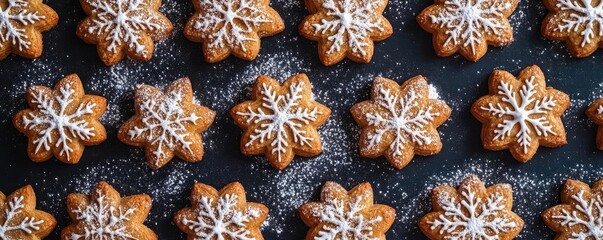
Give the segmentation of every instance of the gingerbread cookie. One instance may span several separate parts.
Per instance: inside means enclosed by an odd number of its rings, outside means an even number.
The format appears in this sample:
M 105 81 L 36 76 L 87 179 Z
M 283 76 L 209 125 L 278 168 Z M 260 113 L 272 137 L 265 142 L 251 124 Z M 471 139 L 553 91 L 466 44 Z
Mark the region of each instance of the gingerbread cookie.
M 96 190 L 90 196 L 82 194 L 73 193 L 68 195 L 67 200 L 67 207 L 68 213 L 73 223 L 62 230 L 60 239 L 67 240 L 123 239 L 154 240 L 158 239 L 157 235 L 143 224 L 148 215 L 151 208 L 152 200 L 147 194 L 141 194 L 123 197 L 108 183 L 102 181 L 97 184 Z
M 457 190 L 450 186 L 438 186 L 432 190 L 432 211 L 421 218 L 418 225 L 421 231 L 430 239 L 493 239 L 508 240 L 513 239 L 520 233 L 524 226 L 524 221 L 516 214 L 512 212 L 513 198 L 513 194 L 511 186 L 507 184 L 497 184 L 486 188 L 484 184 L 475 175 L 469 175 L 460 185 Z
M 321 239 L 380 239 L 385 240 L 385 234 L 395 220 L 395 209 L 386 205 L 374 204 L 373 195 L 373 189 L 369 183 L 363 183 L 356 186 L 348 191 L 339 184 L 332 182 L 326 182 L 322 189 L 320 202 L 312 202 L 306 203 L 299 207 L 298 212 L 302 220 L 310 229 L 306 236 L 306 240 Z
M 586 114 L 590 120 L 591 119 L 595 124 L 599 125 L 597 132 L 596 139 L 596 145 L 599 150 L 603 150 L 603 97 L 602 99 L 598 99 L 595 101 L 587 108 L 586 113 Z
M 35 86 L 27 88 L 26 95 L 29 108 L 18 112 L 13 119 L 14 126 L 22 133 L 28 137 L 28 154 L 30 159 L 35 162 L 43 162 L 49 159 L 54 155 L 60 161 L 71 164 L 78 163 L 83 153 L 85 146 L 98 145 L 107 138 L 105 128 L 98 120 L 106 110 L 106 99 L 99 96 L 85 94 L 82 83 L 76 73 L 65 77 L 52 89 L 42 86 Z
M 509 149 L 515 159 L 524 163 L 528 161 L 534 156 L 540 145 L 547 147 L 558 147 L 567 143 L 565 130 L 561 120 L 561 116 L 570 104 L 569 96 L 561 91 L 546 86 L 544 74 L 538 66 L 533 65 L 523 70 L 516 79 L 511 73 L 501 70 L 497 70 L 492 73 L 489 80 L 489 95 L 479 98 L 473 105 L 471 109 L 472 114 L 483 124 L 481 136 L 484 148 L 490 150 L 500 150 Z
M 7 197 L 0 191 L 0 239 L 7 240 L 15 240 L 30 239 L 35 240 L 44 238 L 50 234 L 57 224 L 55 218 L 51 215 L 45 212 L 36 209 L 36 196 L 32 187 L 28 185 L 17 190 Z
M 263 237 L 260 231 L 260 227 L 267 216 L 269 211 L 267 207 L 259 203 L 247 202 L 245 191 L 242 185 L 236 181 L 226 186 L 218 192 L 215 188 L 204 184 L 198 183 L 194 185 L 192 191 L 190 199 L 192 203 L 192 207 L 185 208 L 177 212 L 174 218 L 174 222 L 180 229 L 186 233 L 189 239 L 230 239 L 234 240 L 241 239 L 249 239 L 262 240 Z
M 259 53 L 260 49 L 260 38 L 274 35 L 284 31 L 284 23 L 280 16 L 274 9 L 269 6 L 270 0 L 192 0 L 196 11 L 187 23 L 184 29 L 184 34 L 190 41 L 202 43 L 204 57 L 207 62 L 212 63 L 218 62 L 228 57 L 231 53 L 239 58 L 250 61 L 255 59 Z
M 508 19 L 517 7 L 519 0 L 435 0 L 435 4 L 430 6 L 425 9 L 417 16 L 417 20 L 420 26 L 426 31 L 433 34 L 433 45 L 437 55 L 441 57 L 446 57 L 458 52 L 467 59 L 471 61 L 476 62 L 486 54 L 488 45 L 495 46 L 505 46 L 511 44 L 513 40 L 513 31 Z
M 430 98 L 429 87 L 425 78 L 421 76 L 416 76 L 399 85 L 395 81 L 380 77 L 375 78 L 371 93 L 371 100 L 361 102 L 351 107 L 351 112 L 355 120 L 362 128 L 359 146 L 361 156 L 365 157 L 374 158 L 381 156 L 385 156 L 388 162 L 397 169 L 401 169 L 411 161 L 415 154 L 424 156 L 436 154 L 441 150 L 442 144 L 436 128 L 448 119 L 451 113 L 451 108 L 442 101 Z
M 562 203 L 546 210 L 540 215 L 547 226 L 557 233 L 556 239 L 603 239 L 603 232 L 600 231 L 603 229 L 603 223 L 601 220 L 603 217 L 602 206 L 603 208 L 603 180 L 596 181 L 591 188 L 585 183 L 575 180 L 567 179 L 563 187 L 561 194 L 561 199 Z
M 43 49 L 43 42 L 41 33 L 49 30 L 58 24 L 58 14 L 51 8 L 44 4 L 42 0 L 0 0 L 0 60 L 5 58 L 11 53 L 27 58 L 33 59 L 41 56 Z
M 374 50 L 374 41 L 382 41 L 392 35 L 393 31 L 392 27 L 388 20 L 383 16 L 383 12 L 388 2 L 387 0 L 305 0 L 307 8 L 310 14 L 303 21 L 299 26 L 299 31 L 301 35 L 310 40 L 318 42 L 318 50 L 319 58 L 324 65 L 329 66 L 333 65 L 341 61 L 347 57 L 354 61 L 362 63 L 367 63 L 371 60 Z
M 162 91 L 152 86 L 146 85 L 138 85 L 135 92 L 135 108 L 136 114 L 121 126 L 118 133 L 119 140 L 129 145 L 140 147 L 145 147 L 147 161 L 150 167 L 154 169 L 160 168 L 169 162 L 175 155 L 188 162 L 196 162 L 201 161 L 204 151 L 201 135 L 213 123 L 216 113 L 208 108 L 194 103 L 194 98 L 191 83 L 188 78 L 182 78 L 171 83 Z
M 79 24 L 76 32 L 79 37 L 89 44 L 96 44 L 97 48 L 98 54 L 103 63 L 109 66 L 113 65 L 119 62 L 126 56 L 139 61 L 149 61 L 152 57 L 154 50 L 154 42 L 165 39 L 171 32 L 173 28 L 172 23 L 162 14 L 158 11 L 161 5 L 161 0 L 80 0 L 84 12 L 89 16 Z
M 244 133 L 240 145 L 243 155 L 256 155 L 264 153 L 271 165 L 280 170 L 288 166 L 296 155 L 307 157 L 318 155 L 322 150 L 321 140 L 317 130 L 329 117 L 331 110 L 325 106 L 313 100 L 310 81 L 305 74 L 298 74 L 287 79 L 282 85 L 277 81 L 262 75 L 257 78 L 252 91 L 252 100 L 241 103 L 230 110 L 230 114 L 237 125 L 243 129 Z

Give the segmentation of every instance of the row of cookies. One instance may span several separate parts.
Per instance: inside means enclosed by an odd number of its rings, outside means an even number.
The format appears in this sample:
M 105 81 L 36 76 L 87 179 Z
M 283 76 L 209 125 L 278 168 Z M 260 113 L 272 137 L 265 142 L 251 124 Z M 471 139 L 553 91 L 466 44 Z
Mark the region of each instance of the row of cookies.
M 81 5 L 88 17 L 81 22 L 77 29 L 77 35 L 89 44 L 96 44 L 99 56 L 106 65 L 113 65 L 119 62 L 126 56 L 141 61 L 150 61 L 154 51 L 154 42 L 165 39 L 173 30 L 172 23 L 159 11 L 161 0 L 130 1 L 126 0 L 82 0 Z M 382 41 L 393 34 L 392 26 L 383 15 L 388 0 L 305 0 L 309 14 L 299 26 L 300 35 L 318 43 L 319 57 L 323 65 L 333 65 L 347 57 L 354 61 L 366 63 L 373 57 L 374 41 Z M 184 27 L 184 34 L 189 40 L 202 43 L 204 56 L 207 62 L 217 62 L 225 59 L 231 54 L 246 60 L 255 60 L 260 50 L 260 38 L 283 32 L 285 25 L 279 14 L 269 6 L 269 0 L 193 0 L 196 11 Z M 488 45 L 499 46 L 509 45 L 513 40 L 513 31 L 507 18 L 514 12 L 520 0 L 436 0 L 434 4 L 423 10 L 417 17 L 420 26 L 433 35 L 433 44 L 438 56 L 449 56 L 457 52 L 475 62 L 485 55 Z M 3 15 L 0 19 L 0 60 L 12 52 L 28 58 L 38 58 L 42 52 L 42 38 L 40 32 L 49 30 L 58 23 L 58 14 L 39 0 L 1 0 L 0 9 Z M 603 31 L 596 30 L 603 21 L 602 7 L 593 2 L 569 0 L 543 0 L 550 11 L 542 26 L 542 34 L 549 39 L 566 41 L 570 52 L 577 57 L 587 57 L 598 48 Z

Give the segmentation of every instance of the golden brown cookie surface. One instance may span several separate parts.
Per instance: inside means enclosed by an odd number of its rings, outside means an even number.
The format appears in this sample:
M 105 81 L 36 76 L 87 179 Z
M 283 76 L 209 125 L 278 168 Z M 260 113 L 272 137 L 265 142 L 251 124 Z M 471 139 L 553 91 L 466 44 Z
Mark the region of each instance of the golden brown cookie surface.
M 107 66 L 113 65 L 119 62 L 126 56 L 139 61 L 149 61 L 152 57 L 154 50 L 154 42 L 165 39 L 171 32 L 173 28 L 172 23 L 162 14 L 158 11 L 161 5 L 161 0 L 80 0 L 84 12 L 89 16 L 81 22 L 77 29 L 77 35 L 87 43 L 97 45 L 97 51 L 100 58 Z
M 561 91 L 546 86 L 544 74 L 539 67 L 533 65 L 521 71 L 517 78 L 508 72 L 500 70 L 493 71 L 489 79 L 489 94 L 478 99 L 472 106 L 471 110 L 473 115 L 483 124 L 481 136 L 484 148 L 490 150 L 500 150 L 509 149 L 514 158 L 521 162 L 527 162 L 534 156 L 540 145 L 547 147 L 558 147 L 567 143 L 565 130 L 561 117 L 570 104 L 569 96 Z
M 7 240 L 19 240 L 26 239 L 37 240 L 42 239 L 50 234 L 57 224 L 55 218 L 51 215 L 45 212 L 36 209 L 36 197 L 32 186 L 26 186 L 17 190 L 7 197 L 0 191 L 0 239 Z
M 318 155 L 322 150 L 321 140 L 317 130 L 329 117 L 331 110 L 325 106 L 313 100 L 312 95 L 311 84 L 306 74 L 299 74 L 289 78 L 282 85 L 277 81 L 262 75 L 257 78 L 252 91 L 252 100 L 241 103 L 230 110 L 230 114 L 237 125 L 243 129 L 244 133 L 241 139 L 241 152 L 246 155 L 256 155 L 264 153 L 271 165 L 280 170 L 288 166 L 296 155 L 307 157 Z
M 512 211 L 513 199 L 513 194 L 511 186 L 507 184 L 497 184 L 486 188 L 484 184 L 476 176 L 472 175 L 463 180 L 458 189 L 448 186 L 438 186 L 432 190 L 432 211 L 421 218 L 418 225 L 421 231 L 430 239 L 448 239 L 452 240 L 469 239 L 493 239 L 508 240 L 513 239 L 520 233 L 524 226 L 524 221 Z
M 192 0 L 196 10 L 194 14 L 187 23 L 184 30 L 184 34 L 189 40 L 202 43 L 204 56 L 206 61 L 212 63 L 223 60 L 232 54 L 239 58 L 250 61 L 255 59 L 259 53 L 260 49 L 260 38 L 274 35 L 284 31 L 284 23 L 280 16 L 274 9 L 269 6 L 270 0 Z
M 508 19 L 518 5 L 519 0 L 435 0 L 434 4 L 426 8 L 417 16 L 417 20 L 420 26 L 426 31 L 433 34 L 433 45 L 437 55 L 442 57 L 446 57 L 458 52 L 468 60 L 475 62 L 485 55 L 487 51 L 488 45 L 497 46 L 503 46 L 511 44 L 513 40 L 513 31 Z
M 374 50 L 374 41 L 382 41 L 392 35 L 393 31 L 392 27 L 388 20 L 383 16 L 383 12 L 388 2 L 387 0 L 306 0 L 306 7 L 310 13 L 299 26 L 299 30 L 301 35 L 310 40 L 318 42 L 318 51 L 319 57 L 322 63 L 327 66 L 333 65 L 341 61 L 347 57 L 356 62 L 367 63 L 371 60 Z
M 188 239 L 249 239 L 262 240 L 263 237 L 260 231 L 260 227 L 268 215 L 268 208 L 260 203 L 247 202 L 245 190 L 240 183 L 236 182 L 229 184 L 219 191 L 212 187 L 201 183 L 196 183 L 193 187 L 190 199 L 192 203 L 192 207 L 182 209 L 175 214 L 174 221 L 177 226 L 188 235 Z
M 389 163 L 396 168 L 401 169 L 409 163 L 415 154 L 424 155 L 432 155 L 437 153 L 442 149 L 442 144 L 436 128 L 448 119 L 452 110 L 442 101 L 430 98 L 429 87 L 424 77 L 416 76 L 399 85 L 395 81 L 380 77 L 375 78 L 371 92 L 371 100 L 361 102 L 351 107 L 351 112 L 355 120 L 362 128 L 360 140 L 360 154 L 364 157 L 374 157 L 385 156 Z
M 42 86 L 29 87 L 26 92 L 29 108 L 18 112 L 13 119 L 13 125 L 22 133 L 28 137 L 28 155 L 33 162 L 42 162 L 50 159 L 53 155 L 62 162 L 73 164 L 78 163 L 83 153 L 85 146 L 96 145 L 101 143 L 107 138 L 104 126 L 98 120 L 106 110 L 106 99 L 99 96 L 85 94 L 82 83 L 77 75 L 73 74 L 65 77 L 52 89 Z
M 152 86 L 146 85 L 138 85 L 135 92 L 135 106 L 136 114 L 121 126 L 118 133 L 119 140 L 129 145 L 140 147 L 145 147 L 147 162 L 151 168 L 157 169 L 168 163 L 175 155 L 188 162 L 198 162 L 203 158 L 204 150 L 201 135 L 213 123 L 216 113 L 209 109 L 193 102 L 193 92 L 190 80 L 186 78 L 182 78 L 171 83 L 162 91 Z
M 599 150 L 603 150 L 603 99 L 598 99 L 592 103 L 591 104 L 586 110 L 586 114 L 590 120 L 591 120 L 596 124 L 598 125 L 597 133 L 596 138 L 596 145 Z

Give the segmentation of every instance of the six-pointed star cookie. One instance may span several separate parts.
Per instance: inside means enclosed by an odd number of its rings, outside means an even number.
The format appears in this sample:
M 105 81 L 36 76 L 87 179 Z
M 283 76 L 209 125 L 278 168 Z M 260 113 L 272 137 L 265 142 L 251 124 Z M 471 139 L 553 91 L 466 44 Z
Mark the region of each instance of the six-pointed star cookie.
M 312 202 L 306 203 L 299 207 L 298 212 L 302 220 L 310 228 L 305 239 L 385 239 L 385 233 L 391 226 L 395 219 L 395 210 L 387 205 L 374 204 L 372 186 L 368 183 L 363 183 L 356 186 L 348 191 L 339 184 L 332 182 L 326 182 L 322 189 L 320 202 Z
M 242 153 L 246 155 L 256 155 L 264 153 L 271 165 L 280 170 L 288 166 L 296 154 L 306 157 L 318 155 L 322 150 L 322 144 L 317 130 L 329 117 L 331 110 L 325 106 L 316 102 L 312 98 L 311 84 L 306 74 L 299 74 L 289 78 L 281 85 L 277 81 L 262 75 L 258 77 L 253 87 L 252 100 L 241 103 L 232 108 L 230 113 L 236 124 L 244 130 L 240 145 Z
M 172 23 L 162 14 L 158 11 L 161 5 L 161 0 L 81 0 L 82 7 L 88 17 L 81 22 L 77 29 L 77 35 L 87 43 L 92 44 L 96 44 L 99 57 L 108 66 L 113 65 L 119 62 L 126 56 L 139 61 L 149 61 L 152 57 L 154 50 L 154 41 L 164 40 L 169 35 L 173 28 Z
M 62 162 L 73 164 L 78 163 L 84 151 L 84 146 L 97 145 L 106 139 L 105 128 L 98 120 L 106 110 L 106 99 L 102 97 L 93 95 L 85 95 L 82 83 L 77 75 L 73 74 L 65 77 L 52 89 L 42 86 L 35 86 L 27 88 L 26 95 L 29 108 L 18 112 L 13 119 L 13 124 L 17 129 L 28 137 L 28 155 L 33 162 L 42 162 L 50 159 L 53 155 Z
M 279 14 L 272 8 L 269 5 L 270 0 L 192 0 L 196 10 L 195 14 L 190 18 L 184 29 L 184 34 L 189 40 L 202 43 L 204 56 L 206 61 L 212 63 L 218 62 L 228 57 L 231 53 L 242 59 L 251 61 L 255 59 L 259 53 L 260 49 L 260 38 L 277 34 L 284 30 L 284 23 Z
M 375 78 L 371 93 L 371 100 L 361 102 L 353 106 L 351 110 L 354 119 L 362 128 L 360 140 L 360 154 L 364 157 L 374 158 L 385 155 L 389 163 L 396 168 L 401 169 L 411 161 L 415 153 L 423 156 L 436 154 L 441 150 L 442 144 L 436 128 L 448 119 L 452 110 L 442 101 L 430 98 L 429 87 L 424 77 L 416 76 L 406 81 L 400 86 L 395 81 L 380 77 Z
M 11 52 L 26 58 L 37 58 L 41 56 L 43 49 L 42 32 L 47 31 L 57 25 L 58 21 L 58 16 L 56 12 L 48 6 L 44 4 L 42 0 L 0 0 L 0 60 L 5 59 Z
M 313 41 L 317 41 L 319 57 L 322 63 L 327 66 L 333 65 L 341 61 L 347 57 L 356 62 L 367 63 L 371 60 L 374 50 L 374 41 L 382 41 L 392 35 L 393 31 L 392 26 L 382 14 L 387 4 L 388 0 L 306 0 L 306 5 L 311 15 L 307 16 L 299 26 L 299 30 L 301 35 Z
M 570 104 L 569 96 L 561 91 L 546 86 L 545 77 L 540 68 L 534 65 L 523 70 L 516 79 L 510 72 L 497 70 L 492 73 L 489 79 L 489 95 L 479 98 L 471 108 L 472 114 L 483 124 L 481 136 L 484 148 L 490 150 L 498 150 L 509 149 L 514 158 L 521 162 L 527 162 L 534 156 L 539 146 L 552 147 L 558 147 L 567 143 L 565 130 L 561 120 L 561 116 Z
M 492 239 L 507 240 L 514 239 L 524 227 L 524 221 L 512 211 L 513 199 L 513 194 L 511 186 L 507 184 L 497 184 L 486 188 L 484 184 L 476 176 L 470 175 L 461 184 L 457 189 L 450 186 L 438 186 L 432 190 L 432 211 L 421 218 L 419 222 L 419 228 L 429 239 Z
M 215 188 L 204 184 L 198 183 L 194 185 L 192 191 L 190 199 L 192 203 L 192 207 L 183 209 L 176 213 L 174 221 L 178 227 L 188 235 L 188 239 L 250 239 L 261 240 L 263 237 L 260 231 L 260 227 L 267 216 L 269 211 L 267 207 L 259 203 L 247 202 L 245 190 L 240 183 L 236 182 L 229 184 L 218 192 Z
M 201 160 L 204 153 L 201 133 L 208 129 L 215 117 L 216 113 L 208 108 L 194 103 L 191 83 L 188 78 L 183 78 L 169 84 L 163 92 L 155 87 L 147 85 L 138 85 L 135 92 L 135 106 L 136 114 L 122 125 L 119 130 L 118 137 L 121 141 L 132 146 L 145 147 L 147 160 L 151 168 L 157 169 L 168 163 L 175 155 L 188 162 L 197 162 Z
M 508 18 L 514 11 L 518 4 L 519 0 L 436 0 L 434 4 L 425 9 L 417 16 L 417 20 L 420 26 L 426 31 L 433 34 L 433 45 L 437 55 L 443 57 L 449 56 L 458 52 L 470 61 L 477 61 L 484 56 L 487 51 L 488 45 L 497 46 L 503 46 L 511 44 L 513 40 L 513 30 L 509 23 Z
M 587 108 L 586 113 L 586 114 L 590 120 L 591 119 L 594 123 L 598 125 L 598 128 L 596 138 L 596 145 L 599 150 L 603 150 L 603 99 L 598 99 L 595 101 Z
M 21 240 L 26 239 L 37 240 L 42 239 L 50 234 L 55 227 L 57 223 L 53 216 L 45 212 L 36 209 L 36 197 L 33 188 L 28 185 L 17 190 L 7 197 L 0 191 L 0 239 L 7 240 Z
M 152 200 L 147 194 L 141 194 L 123 197 L 108 183 L 102 181 L 97 184 L 96 190 L 89 196 L 82 194 L 73 193 L 68 195 L 67 200 L 67 207 L 68 213 L 73 223 L 62 230 L 60 239 L 67 240 L 121 239 L 126 240 L 134 239 L 141 240 L 154 240 L 158 239 L 156 234 L 150 229 L 146 227 L 143 223 L 147 217 L 151 208 Z

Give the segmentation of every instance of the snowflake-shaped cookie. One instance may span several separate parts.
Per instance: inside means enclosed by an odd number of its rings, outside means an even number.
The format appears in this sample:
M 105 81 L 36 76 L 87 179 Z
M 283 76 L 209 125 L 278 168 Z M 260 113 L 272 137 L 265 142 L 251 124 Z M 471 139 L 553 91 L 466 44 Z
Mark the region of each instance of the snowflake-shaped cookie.
M 204 150 L 201 135 L 212 123 L 215 117 L 215 112 L 203 106 L 194 103 L 194 98 L 191 83 L 188 78 L 183 78 L 173 82 L 167 86 L 163 92 L 155 87 L 147 85 L 138 85 L 135 94 L 135 105 L 136 115 L 131 118 L 120 127 L 118 137 L 122 142 L 134 146 L 145 147 L 147 160 L 151 168 L 157 169 L 168 163 L 175 155 L 188 162 L 198 162 L 203 158 Z
M 443 148 L 436 128 L 448 119 L 452 111 L 443 101 L 429 98 L 429 86 L 423 76 L 417 76 L 408 80 L 400 86 L 394 81 L 380 77 L 375 78 L 371 93 L 371 100 L 361 102 L 353 106 L 351 110 L 353 116 L 356 121 L 363 129 L 360 139 L 360 154 L 364 157 L 369 157 L 373 158 L 385 155 L 389 163 L 400 170 L 409 163 L 415 154 L 424 155 L 432 155 L 437 153 Z
M 188 235 L 188 239 L 195 240 L 216 239 L 249 240 L 258 240 L 263 239 L 260 229 L 261 224 L 266 218 L 268 214 L 268 208 L 261 204 L 246 201 L 246 195 L 243 186 L 237 182 L 229 184 L 219 191 L 212 187 L 204 184 L 198 183 L 193 186 L 191 197 L 192 207 L 186 208 L 179 211 L 174 217 L 174 221 L 178 227 Z
M 311 15 L 307 16 L 300 25 L 300 34 L 310 40 L 318 42 L 318 47 L 319 57 L 322 63 L 327 66 L 333 65 L 341 61 L 346 57 L 356 62 L 367 63 L 371 60 L 374 50 L 374 41 L 382 41 L 392 35 L 393 31 L 392 26 L 382 14 L 387 4 L 388 0 L 306 0 L 306 5 Z
M 184 29 L 184 34 L 189 40 L 202 43 L 204 56 L 206 61 L 212 63 L 221 61 L 228 57 L 231 53 L 242 59 L 251 61 L 255 59 L 259 53 L 260 49 L 260 38 L 274 35 L 284 30 L 284 23 L 280 16 L 274 9 L 269 6 L 269 0 L 193 0 L 196 11 L 187 23 Z
M 585 183 L 575 180 L 567 179 L 563 187 L 561 194 L 561 199 L 562 203 L 546 210 L 541 215 L 543 220 L 547 226 L 557 233 L 556 239 L 578 240 L 603 239 L 603 180 L 596 181 L 591 188 Z
M 53 155 L 62 162 L 73 164 L 78 163 L 84 151 L 84 146 L 97 145 L 106 139 L 105 128 L 98 120 L 106 110 L 106 99 L 102 97 L 93 95 L 85 95 L 82 83 L 77 75 L 73 74 L 65 77 L 52 89 L 42 86 L 29 87 L 26 92 L 29 108 L 18 112 L 13 119 L 14 126 L 28 137 L 28 155 L 33 162 L 42 162 L 50 159 Z
M 519 0 L 436 0 L 434 4 L 423 10 L 417 17 L 420 26 L 426 31 L 433 34 L 433 44 L 437 55 L 443 57 L 449 56 L 458 52 L 467 59 L 475 62 L 485 55 L 487 51 L 488 45 L 497 46 L 503 46 L 511 44 L 513 40 L 513 30 L 509 23 L 508 18 L 514 11 L 518 4 Z
M 11 52 L 26 58 L 37 58 L 41 56 L 43 49 L 43 45 L 41 32 L 46 32 L 58 24 L 58 16 L 55 11 L 41 1 L 37 0 L 0 0 L 0 60 L 5 59 Z
M 475 175 L 470 175 L 461 184 L 457 189 L 450 186 L 439 186 L 432 190 L 432 202 L 433 210 L 421 218 L 419 222 L 419 227 L 426 236 L 431 239 L 446 239 L 450 240 L 473 239 L 490 239 L 507 240 L 514 239 L 524 227 L 524 221 L 512 211 L 512 189 L 510 185 L 506 184 L 497 184 L 486 188 L 484 184 Z
M 329 108 L 314 101 L 312 97 L 311 83 L 305 74 L 299 74 L 291 77 L 282 84 L 266 76 L 259 76 L 254 84 L 251 101 L 246 101 L 235 106 L 230 112 L 236 124 L 244 130 L 244 134 L 241 140 L 241 152 L 246 155 L 256 155 L 264 153 L 271 165 L 280 170 L 288 166 L 296 154 L 305 157 L 318 155 L 322 150 L 321 140 L 317 130 L 327 119 L 331 112 Z
M 385 234 L 395 220 L 395 210 L 387 205 L 374 204 L 373 199 L 373 191 L 370 183 L 363 183 L 356 186 L 348 191 L 339 184 L 332 182 L 326 182 L 321 191 L 321 201 L 306 203 L 299 207 L 298 212 L 302 220 L 310 229 L 305 239 L 326 240 L 348 239 L 361 240 L 370 240 L 385 239 Z
M 596 139 L 596 143 L 597 147 L 599 150 L 603 150 L 603 97 L 602 99 L 598 99 L 595 101 L 587 108 L 586 113 L 589 119 L 599 126 L 597 132 Z
M 100 59 L 108 66 L 113 65 L 119 62 L 126 56 L 139 61 L 149 61 L 152 57 L 154 50 L 154 42 L 165 39 L 171 32 L 173 28 L 172 23 L 162 14 L 158 11 L 161 5 L 161 0 L 82 0 L 81 4 L 88 17 L 81 22 L 77 29 L 77 35 L 87 43 L 97 45 L 97 49 Z
M 505 71 L 497 70 L 492 73 L 489 80 L 489 95 L 482 97 L 475 102 L 471 109 L 472 113 L 483 124 L 481 137 L 484 148 L 491 150 L 498 150 L 509 149 L 514 158 L 521 162 L 527 162 L 533 157 L 540 145 L 547 147 L 558 147 L 567 143 L 565 130 L 561 120 L 561 116 L 570 104 L 569 96 L 562 92 L 546 86 L 544 75 L 540 68 L 534 65 L 523 70 L 517 78 Z
M 50 234 L 55 227 L 57 223 L 53 216 L 45 212 L 36 209 L 36 197 L 32 186 L 26 186 L 17 190 L 7 197 L 0 191 L 0 239 L 5 240 L 40 239 L 42 239 Z
M 106 239 L 117 240 L 154 240 L 158 239 L 156 234 L 150 229 L 143 224 L 151 208 L 152 200 L 147 194 L 141 194 L 123 197 L 108 183 L 100 181 L 95 190 L 90 196 L 76 193 L 69 194 L 67 198 L 67 207 L 68 213 L 73 223 L 62 230 L 61 235 L 61 239 L 66 240 L 102 240 Z

